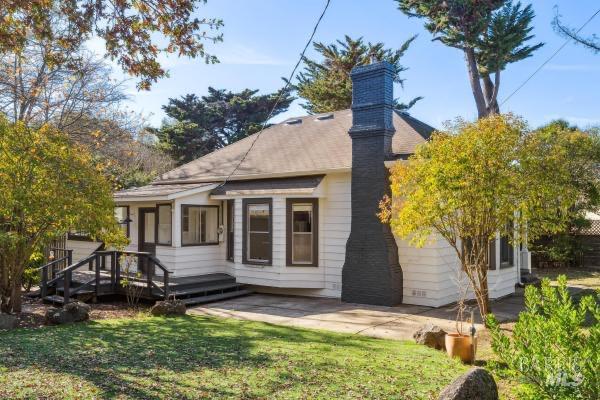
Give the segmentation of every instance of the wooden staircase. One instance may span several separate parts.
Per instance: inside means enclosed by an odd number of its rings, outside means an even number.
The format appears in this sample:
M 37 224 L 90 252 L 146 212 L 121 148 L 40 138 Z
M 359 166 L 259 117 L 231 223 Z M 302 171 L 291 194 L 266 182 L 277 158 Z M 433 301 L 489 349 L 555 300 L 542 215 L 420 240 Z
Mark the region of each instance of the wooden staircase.
M 174 278 L 171 283 L 171 290 L 170 288 L 171 297 L 182 300 L 187 305 L 191 305 L 216 301 L 247 295 L 251 293 L 243 284 L 237 283 L 234 277 L 226 274 L 208 274 L 204 275 L 178 278 Z
M 149 253 L 135 252 L 97 251 L 91 255 L 62 269 L 56 270 L 57 260 L 40 267 L 42 278 L 39 291 L 35 294 L 46 302 L 57 304 L 64 304 L 74 299 L 82 301 L 97 301 L 106 297 L 126 294 L 126 289 L 122 283 L 125 278 L 129 285 L 139 288 L 140 298 L 146 300 L 180 299 L 187 305 L 199 304 L 247 295 L 251 293 L 243 284 L 237 283 L 234 277 L 226 274 L 209 274 L 185 277 L 171 277 L 171 273 L 156 257 Z M 142 274 L 131 272 L 122 265 L 124 256 L 129 257 L 129 264 L 133 258 L 136 266 L 145 271 L 153 271 L 158 274 Z

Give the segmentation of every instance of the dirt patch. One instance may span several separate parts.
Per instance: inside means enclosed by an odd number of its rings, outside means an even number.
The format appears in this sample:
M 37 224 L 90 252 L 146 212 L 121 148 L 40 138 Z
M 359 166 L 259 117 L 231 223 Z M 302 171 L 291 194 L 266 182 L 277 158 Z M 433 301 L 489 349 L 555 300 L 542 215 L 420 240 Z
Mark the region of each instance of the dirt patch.
M 135 309 L 129 308 L 126 302 L 122 301 L 111 301 L 94 304 L 90 304 L 91 308 L 90 319 L 95 320 L 114 318 L 127 318 L 135 316 L 142 312 L 148 312 L 151 306 L 146 304 L 141 304 Z M 44 303 L 40 300 L 24 297 L 23 302 L 23 311 L 17 315 L 18 319 L 18 327 L 25 328 L 37 328 L 45 325 L 45 315 L 47 310 L 54 305 Z

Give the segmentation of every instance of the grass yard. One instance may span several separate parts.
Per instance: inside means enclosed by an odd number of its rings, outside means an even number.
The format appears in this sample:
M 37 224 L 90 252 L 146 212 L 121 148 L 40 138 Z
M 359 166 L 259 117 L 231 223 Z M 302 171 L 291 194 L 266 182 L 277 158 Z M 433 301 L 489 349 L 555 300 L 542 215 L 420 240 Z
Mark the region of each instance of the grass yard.
M 89 399 L 93 398 L 194 399 L 204 398 L 267 399 L 434 399 L 442 388 L 468 368 L 448 358 L 444 353 L 411 343 L 277 326 L 262 323 L 192 316 L 165 319 L 141 316 L 134 318 L 111 319 L 67 326 L 23 329 L 0 333 L 0 398 L 21 399 Z

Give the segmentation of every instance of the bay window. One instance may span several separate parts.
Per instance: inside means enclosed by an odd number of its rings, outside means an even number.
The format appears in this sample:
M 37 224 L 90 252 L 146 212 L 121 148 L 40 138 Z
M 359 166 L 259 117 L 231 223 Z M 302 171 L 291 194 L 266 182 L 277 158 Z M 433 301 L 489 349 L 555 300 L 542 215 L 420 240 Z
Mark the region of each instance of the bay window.
M 182 246 L 218 244 L 219 210 L 219 206 L 210 206 L 182 205 L 181 234 L 181 240 Z

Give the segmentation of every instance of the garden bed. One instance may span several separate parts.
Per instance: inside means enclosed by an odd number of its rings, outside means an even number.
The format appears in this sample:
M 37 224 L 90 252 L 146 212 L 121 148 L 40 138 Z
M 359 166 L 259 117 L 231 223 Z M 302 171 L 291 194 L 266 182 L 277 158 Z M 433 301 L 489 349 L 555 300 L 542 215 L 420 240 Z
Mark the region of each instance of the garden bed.
M 90 316 L 90 320 L 99 320 L 111 318 L 117 318 L 132 317 L 136 315 L 141 311 L 146 311 L 151 306 L 141 303 L 137 309 L 130 308 L 127 303 L 123 301 L 112 301 L 94 304 L 90 304 L 92 310 Z M 48 309 L 55 306 L 45 303 L 40 300 L 36 300 L 25 297 L 23 299 L 23 312 L 17 315 L 19 328 L 38 328 L 45 325 L 45 314 Z

